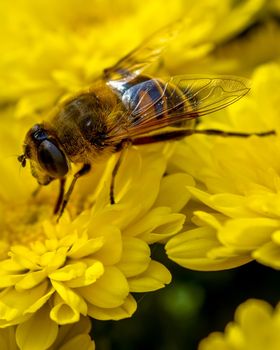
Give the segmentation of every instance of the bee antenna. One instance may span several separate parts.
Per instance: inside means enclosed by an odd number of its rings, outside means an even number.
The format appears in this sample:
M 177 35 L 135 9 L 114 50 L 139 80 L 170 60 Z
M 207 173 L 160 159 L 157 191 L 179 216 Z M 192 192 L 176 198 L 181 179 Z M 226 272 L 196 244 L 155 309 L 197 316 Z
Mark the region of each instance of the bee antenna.
M 17 158 L 19 162 L 20 162 L 22 167 L 25 167 L 26 165 L 26 158 L 25 154 L 23 154 L 17 157 Z

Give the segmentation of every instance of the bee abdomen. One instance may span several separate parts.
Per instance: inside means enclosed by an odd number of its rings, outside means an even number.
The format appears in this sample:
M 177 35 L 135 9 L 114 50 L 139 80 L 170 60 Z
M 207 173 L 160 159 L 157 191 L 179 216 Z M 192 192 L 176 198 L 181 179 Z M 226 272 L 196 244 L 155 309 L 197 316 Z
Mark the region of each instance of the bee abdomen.
M 146 119 L 154 118 L 158 120 L 171 117 L 175 113 L 183 113 L 190 105 L 188 102 L 187 98 L 181 90 L 173 84 L 164 82 L 159 79 L 154 79 L 144 76 L 139 76 L 126 85 L 127 89 L 122 96 L 122 101 L 126 108 L 131 112 L 129 118 L 132 125 L 144 122 Z

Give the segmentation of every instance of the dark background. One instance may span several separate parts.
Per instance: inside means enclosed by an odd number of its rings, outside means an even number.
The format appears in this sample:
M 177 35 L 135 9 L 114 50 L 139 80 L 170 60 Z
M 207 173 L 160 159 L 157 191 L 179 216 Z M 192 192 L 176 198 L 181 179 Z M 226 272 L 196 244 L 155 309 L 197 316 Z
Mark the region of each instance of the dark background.
M 134 294 L 138 304 L 138 309 L 132 318 L 120 321 L 93 321 L 92 332 L 98 350 L 196 350 L 200 340 L 206 337 L 211 331 L 223 331 L 227 323 L 233 320 L 235 308 L 241 303 L 250 298 L 257 298 L 265 300 L 275 306 L 279 299 L 280 280 L 278 271 L 272 269 L 253 262 L 238 268 L 217 272 L 198 272 L 185 269 L 166 259 L 163 252 L 157 248 L 157 255 L 156 260 L 162 261 L 172 274 L 173 280 L 171 284 L 162 290 L 142 295 Z

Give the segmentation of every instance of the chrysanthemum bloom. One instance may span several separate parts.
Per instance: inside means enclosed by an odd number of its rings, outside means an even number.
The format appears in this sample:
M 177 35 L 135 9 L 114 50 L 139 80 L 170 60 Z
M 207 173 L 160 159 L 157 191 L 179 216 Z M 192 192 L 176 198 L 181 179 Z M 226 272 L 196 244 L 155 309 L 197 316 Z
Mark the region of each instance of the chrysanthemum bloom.
M 167 1 L 163 8 L 162 1 L 154 0 L 145 8 L 137 1 L 97 2 L 93 8 L 88 0 L 81 6 L 77 1 L 43 2 L 17 0 L 16 4 L 1 3 L 1 13 L 5 13 L 1 42 L 4 54 L 0 58 L 1 81 L 0 86 L 1 107 L 9 109 L 1 114 L 1 150 L 0 223 L 1 227 L 0 248 L 0 327 L 20 326 L 20 340 L 28 338 L 28 327 L 41 313 L 46 312 L 46 328 L 78 322 L 82 314 L 103 320 L 111 319 L 116 320 L 131 316 L 137 307 L 132 292 L 146 292 L 160 289 L 171 280 L 170 274 L 164 266 L 151 258 L 150 245 L 156 242 L 163 242 L 180 231 L 185 220 L 185 215 L 177 213 L 186 205 L 190 195 L 186 188 L 195 185 L 190 175 L 178 171 L 164 177 L 169 156 L 168 148 L 154 146 L 129 150 L 118 174 L 116 184 L 116 206 L 109 205 L 109 188 L 112 169 L 115 161 L 114 157 L 106 164 L 96 165 L 92 174 L 79 181 L 66 212 L 58 224 L 51 217 L 57 189 L 55 182 L 36 196 L 32 196 L 35 181 L 27 171 L 18 172 L 14 157 L 6 158 L 13 154 L 19 154 L 20 144 L 27 128 L 44 117 L 44 113 L 65 93 L 71 93 L 89 84 L 116 60 L 120 58 L 154 30 L 186 14 L 189 19 L 183 42 L 174 45 L 172 59 L 168 69 L 173 74 L 180 65 L 179 58 L 185 61 L 186 57 L 203 57 L 213 46 L 247 27 L 263 5 L 262 1 L 249 0 L 237 6 L 230 0 L 224 2 L 222 8 L 218 0 L 205 0 L 196 6 L 184 1 Z M 17 122 L 13 120 L 13 114 L 21 120 Z M 217 26 L 218 22 L 224 29 L 223 33 Z M 184 70 L 176 73 L 188 73 Z
M 69 325 L 59 326 L 53 321 L 50 322 L 49 317 L 49 311 L 47 307 L 43 307 L 40 311 L 33 316 L 27 321 L 17 326 L 12 326 L 0 329 L 0 347 L 4 350 L 28 350 L 32 349 L 41 350 L 74 350 L 78 349 L 87 350 L 95 350 L 95 344 L 91 339 L 89 333 L 91 326 L 89 318 L 83 317 L 76 323 Z
M 278 350 L 280 341 L 280 313 L 279 304 L 275 309 L 269 304 L 263 300 L 249 299 L 238 307 L 235 314 L 235 321 L 228 324 L 224 332 L 225 333 L 215 332 L 211 334 L 201 342 L 198 348 L 200 350 L 261 350 L 265 349 L 270 350 Z
M 136 2 L 96 3 L 93 8 L 91 1 L 84 3 L 82 8 L 76 1 L 54 1 L 39 5 L 33 0 L 23 2 L 19 0 L 12 7 L 9 3 L 1 2 L 1 11 L 4 15 L 1 43 L 4 54 L 0 57 L 1 81 L 0 93 L 2 107 L 7 109 L 1 115 L 1 170 L 0 203 L 1 209 L 0 268 L 0 327 L 6 327 L 19 324 L 25 324 L 44 308 L 49 307 L 49 321 L 60 325 L 78 322 L 82 314 L 101 319 L 119 319 L 131 316 L 136 308 L 136 302 L 130 293 L 157 290 L 171 281 L 171 275 L 165 267 L 151 259 L 150 244 L 164 240 L 181 229 L 186 216 L 177 213 L 186 203 L 189 197 L 185 187 L 193 183 L 189 175 L 177 174 L 163 178 L 167 157 L 160 148 L 142 153 L 136 150 L 130 151 L 117 176 L 115 206 L 109 206 L 109 187 L 114 158 L 106 164 L 96 166 L 92 175 L 80 180 L 68 206 L 71 216 L 65 212 L 58 226 L 51 217 L 57 189 L 54 183 L 35 197 L 31 195 L 35 188 L 35 181 L 28 172 L 23 171 L 19 174 L 14 155 L 19 153 L 26 129 L 36 121 L 65 93 L 74 91 L 88 84 L 107 67 L 138 43 L 146 35 L 151 34 L 151 20 L 156 29 L 181 15 L 181 2 L 172 2 L 163 8 L 161 2 L 155 1 L 142 11 Z M 121 12 L 118 22 L 112 5 Z M 133 36 L 127 36 L 132 28 L 136 28 Z M 13 115 L 21 118 L 20 122 L 13 121 Z M 155 12 L 159 14 L 162 8 L 162 16 L 153 17 Z
M 66 211 L 58 225 L 51 217 L 57 189 L 55 185 L 44 189 L 35 197 L 31 195 L 34 188 L 34 180 L 29 173 L 22 171 L 20 176 L 14 158 L 3 158 L 1 164 L 1 214 L 0 223 L 1 227 L 0 298 L 0 326 L 4 327 L 24 322 L 48 304 L 50 321 L 62 325 L 79 321 L 81 315 L 88 315 L 94 318 L 103 320 L 112 319 L 116 320 L 131 316 L 137 307 L 131 292 L 145 292 L 157 290 L 170 282 L 171 276 L 168 270 L 161 264 L 151 259 L 150 244 L 162 241 L 181 230 L 186 216 L 177 213 L 186 203 L 189 198 L 186 186 L 193 184 L 192 178 L 185 174 L 174 174 L 163 178 L 166 165 L 167 152 L 156 147 L 141 151 L 134 149 L 129 150 L 116 178 L 115 197 L 117 204 L 110 206 L 109 195 L 109 188 L 112 169 L 115 159 L 96 167 L 92 175 L 84 178 L 77 186 L 69 204 L 72 220 Z M 13 134 L 8 129 L 6 120 L 1 121 L 1 149 L 13 153 L 15 148 Z
M 189 230 L 176 236 L 169 241 L 166 248 L 169 257 L 183 266 L 200 270 L 219 270 L 241 265 L 254 259 L 275 269 L 280 269 L 280 241 L 279 237 L 280 223 L 280 198 L 279 194 L 280 172 L 280 143 L 278 134 L 276 136 L 241 138 L 226 138 L 198 136 L 187 138 L 184 143 L 179 143 L 171 160 L 173 170 L 183 170 L 195 177 L 196 187 L 189 187 L 189 191 L 193 196 L 194 213 L 193 226 L 188 226 Z M 280 114 L 279 101 L 280 67 L 276 63 L 258 68 L 253 78 L 251 94 L 227 110 L 220 113 L 220 117 L 214 118 L 206 117 L 200 128 L 218 128 L 224 130 L 230 130 L 248 132 L 258 132 L 275 129 L 279 134 L 279 118 Z

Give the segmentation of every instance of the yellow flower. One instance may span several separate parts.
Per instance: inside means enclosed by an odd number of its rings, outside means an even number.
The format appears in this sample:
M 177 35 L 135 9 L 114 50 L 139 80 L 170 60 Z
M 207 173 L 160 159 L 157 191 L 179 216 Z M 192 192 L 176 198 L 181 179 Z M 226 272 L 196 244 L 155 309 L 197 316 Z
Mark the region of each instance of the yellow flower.
M 215 332 L 211 334 L 201 342 L 198 348 L 200 350 L 261 350 L 265 349 L 270 350 L 278 350 L 280 341 L 280 313 L 279 304 L 274 310 L 271 305 L 262 300 L 250 299 L 245 302 L 238 307 L 235 314 L 235 320 L 227 325 L 224 333 L 219 332 Z
M 176 236 L 169 241 L 166 248 L 169 257 L 173 260 L 186 267 L 202 270 L 212 270 L 229 268 L 241 265 L 254 259 L 269 266 L 280 269 L 280 242 L 279 238 L 280 220 L 280 198 L 279 194 L 280 174 L 280 145 L 279 136 L 240 138 L 223 138 L 197 135 L 186 140 L 178 145 L 171 160 L 171 167 L 177 171 L 183 170 L 195 177 L 196 187 L 189 187 L 189 191 L 193 196 L 195 201 L 193 225 L 187 227 L 189 230 Z M 279 100 L 280 68 L 276 63 L 258 68 L 253 78 L 251 95 L 225 111 L 220 111 L 220 118 L 206 118 L 200 127 L 249 132 L 267 131 L 273 129 L 279 131 L 279 117 L 280 113 Z
M 62 95 L 76 90 L 90 83 L 101 74 L 103 69 L 111 65 L 148 36 L 163 26 L 181 18 L 185 18 L 185 29 L 171 45 L 169 52 L 165 57 L 166 68 L 165 73 L 179 74 L 193 73 L 185 62 L 202 58 L 218 44 L 227 40 L 248 27 L 254 20 L 264 5 L 264 0 L 248 0 L 236 3 L 236 0 L 202 0 L 198 2 L 178 0 L 166 0 L 163 7 L 162 0 L 151 0 L 148 6 L 144 6 L 138 1 L 118 0 L 113 3 L 109 0 L 97 1 L 85 0 L 82 7 L 77 0 L 47 1 L 40 1 L 40 7 L 35 0 L 17 0 L 12 4 L 7 1 L 1 1 L 0 11 L 6 15 L 1 24 L 1 46 L 0 69 L 1 73 L 0 90 L 0 100 L 16 104 L 15 116 L 23 118 L 37 117 L 56 102 Z
M 269 18 L 268 20 L 252 27 L 247 33 L 230 41 L 217 46 L 210 54 L 205 57 L 197 58 L 188 61 L 187 67 L 188 71 L 200 74 L 202 72 L 207 72 L 213 74 L 232 74 L 244 76 L 250 76 L 256 67 L 266 62 L 275 61 L 279 62 L 280 56 L 280 50 L 278 44 L 280 37 L 280 28 L 278 22 Z
M 0 210 L 0 327 L 9 329 L 16 337 L 17 346 L 21 349 L 34 347 L 35 341 L 52 349 L 60 346 L 58 332 L 88 316 L 101 320 L 118 320 L 130 316 L 135 312 L 137 305 L 132 293 L 153 291 L 162 288 L 172 280 L 167 268 L 152 258 L 150 244 L 164 243 L 181 230 L 185 220 L 185 214 L 180 213 L 192 194 L 202 201 L 199 190 L 203 192 L 204 186 L 196 188 L 191 173 L 201 183 L 205 182 L 205 174 L 199 174 L 199 157 L 190 158 L 190 169 L 183 166 L 166 176 L 167 163 L 172 153 L 172 146 L 158 145 L 129 150 L 117 176 L 115 195 L 117 205 L 109 205 L 109 190 L 112 170 L 116 161 L 115 155 L 106 163 L 95 165 L 93 173 L 79 180 L 66 212 L 57 225 L 51 217 L 57 189 L 55 182 L 35 196 L 31 195 L 35 188 L 34 180 L 26 170 L 18 174 L 15 158 L 6 158 L 19 152 L 26 128 L 43 119 L 46 112 L 65 94 L 70 94 L 89 84 L 108 67 L 157 29 L 180 18 L 185 18 L 185 27 L 179 38 L 162 59 L 160 72 L 186 73 L 186 67 L 178 72 L 184 61 L 203 57 L 217 46 L 249 27 L 265 6 L 265 0 L 233 1 L 205 0 L 197 2 L 179 0 L 171 1 L 152 0 L 145 8 L 139 1 L 84 1 L 83 6 L 75 0 L 49 1 L 17 0 L 12 3 L 1 1 L 0 10 L 6 15 L 2 23 L 0 69 L 1 73 L 0 90 L 1 109 L 0 148 Z M 222 227 L 226 217 L 219 214 L 215 213 L 195 213 L 200 223 L 215 244 L 210 253 L 219 255 L 218 266 L 235 266 L 251 259 L 249 253 L 242 248 L 224 246 L 216 231 Z M 182 233 L 168 243 L 167 250 L 171 258 L 177 261 L 170 247 L 182 239 Z M 34 340 L 29 337 L 30 328 L 36 329 L 39 319 L 45 321 Z M 169 161 L 169 167 L 175 164 L 178 150 L 187 146 L 183 143 L 178 145 L 174 160 Z M 76 337 L 61 349 L 75 348 Z M 206 156 L 212 146 L 202 141 Z M 207 257 L 202 265 L 207 267 L 212 258 Z M 201 263 L 192 261 L 192 266 L 201 268 Z M 86 344 L 91 345 L 86 335 Z
M 54 322 L 49 320 L 49 311 L 47 308 L 43 308 L 27 321 L 18 326 L 11 326 L 0 330 L 0 345 L 2 350 L 28 350 L 32 349 L 41 350 L 73 350 L 80 348 L 83 350 L 94 350 L 95 346 L 88 333 L 89 333 L 91 326 L 89 318 L 83 317 L 76 323 L 72 325 L 59 326 Z
M 115 161 L 114 157 L 106 164 L 97 165 L 92 175 L 81 179 L 69 204 L 69 209 L 74 220 L 65 213 L 58 224 L 52 221 L 52 211 L 57 189 L 55 186 L 45 189 L 35 197 L 31 196 L 35 184 L 29 172 L 18 173 L 14 158 L 4 158 L 0 164 L 1 170 L 0 206 L 1 210 L 0 225 L 1 229 L 0 252 L 0 326 L 5 327 L 25 322 L 47 305 L 50 307 L 50 319 L 61 325 L 79 321 L 81 315 L 87 315 L 99 319 L 119 319 L 132 316 L 136 308 L 136 302 L 130 292 L 145 292 L 157 290 L 171 281 L 171 275 L 165 267 L 151 258 L 150 244 L 163 241 L 181 230 L 186 216 L 177 213 L 190 198 L 185 186 L 194 184 L 191 177 L 185 174 L 174 174 L 163 178 L 169 149 L 156 146 L 144 148 L 141 152 L 136 149 L 129 150 L 117 176 L 115 197 L 118 204 L 109 205 L 109 188 L 112 169 Z M 1 123 L 1 149 L 13 153 L 19 145 L 16 128 L 9 131 L 7 120 L 3 117 Z

